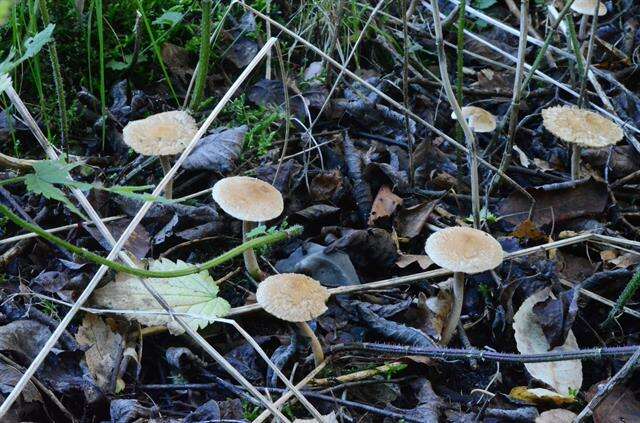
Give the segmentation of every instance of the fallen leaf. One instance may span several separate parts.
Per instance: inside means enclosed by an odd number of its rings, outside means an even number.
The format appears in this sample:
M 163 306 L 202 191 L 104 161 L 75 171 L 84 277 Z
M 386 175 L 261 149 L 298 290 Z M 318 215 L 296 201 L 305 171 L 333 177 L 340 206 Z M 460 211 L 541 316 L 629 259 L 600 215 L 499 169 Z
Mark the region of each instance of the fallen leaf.
M 510 235 L 520 239 L 529 239 L 533 241 L 547 241 L 547 235 L 541 231 L 539 229 L 530 219 L 526 219 L 516 227 L 516 229 Z
M 145 280 L 177 312 L 194 314 L 199 317 L 182 317 L 192 328 L 197 329 L 204 327 L 212 322 L 214 318 L 226 315 L 230 309 L 230 305 L 226 300 L 217 297 L 219 289 L 207 270 L 199 273 L 175 278 L 163 279 L 150 278 Z M 158 325 L 166 325 L 172 334 L 179 334 L 183 332 L 182 328 L 176 324 L 145 288 L 138 278 L 130 275 L 118 274 L 116 280 L 95 291 L 93 298 L 94 303 L 105 308 L 142 311 L 150 314 L 140 314 L 136 313 L 124 314 L 127 318 L 136 320 L 142 324 L 149 326 Z M 183 269 L 191 265 L 181 261 L 173 262 L 165 258 L 151 262 L 149 270 L 166 271 Z
M 569 405 L 575 403 L 575 398 L 568 396 L 561 395 L 556 392 L 542 388 L 530 388 L 523 386 L 519 386 L 512 389 L 509 394 L 510 397 L 520 401 L 524 401 L 539 406 L 543 406 L 547 407 L 551 406 L 558 407 Z
M 424 322 L 421 327 L 424 332 L 432 336 L 438 340 L 440 340 L 448 318 L 453 306 L 453 295 L 449 289 L 439 289 L 437 296 L 428 297 L 424 302 L 427 311 Z
M 397 224 L 396 226 L 398 234 L 402 237 L 409 238 L 413 238 L 419 235 L 422 231 L 427 222 L 428 218 L 436 204 L 436 200 L 429 202 L 425 202 L 415 206 L 400 211 L 397 220 Z
M 594 411 L 593 415 L 594 423 L 615 423 L 636 422 L 640 421 L 640 403 L 637 399 L 634 393 L 626 384 L 613 386 L 613 388 Z M 586 400 L 591 400 L 601 386 L 603 386 L 609 380 L 605 380 L 593 385 L 588 391 L 586 395 Z
M 576 414 L 568 410 L 558 408 L 549 410 L 543 412 L 536 418 L 535 423 L 572 423 L 577 416 Z
M 376 196 L 373 203 L 368 222 L 369 226 L 374 226 L 377 221 L 379 220 L 388 218 L 392 216 L 396 210 L 403 202 L 402 198 L 394 194 L 391 189 L 387 185 L 383 185 Z
M 320 423 L 338 423 L 338 420 L 334 411 L 330 412 L 332 413 L 326 415 L 322 415 L 322 422 Z M 315 423 L 318 421 L 314 418 L 310 418 L 312 419 L 296 419 L 295 418 L 294 423 Z
M 555 222 L 560 222 L 584 216 L 593 216 L 603 213 L 608 200 L 607 184 L 591 179 L 585 182 L 579 183 L 574 187 L 549 190 L 544 187 L 536 187 L 526 189 L 536 200 L 532 214 L 531 219 L 536 226 L 540 227 Z M 515 190 L 511 195 L 502 201 L 499 206 L 499 212 L 504 220 L 514 225 L 518 225 L 528 218 L 531 205 L 529 199 L 519 192 Z
M 4 394 L 9 394 L 13 388 L 23 375 L 23 373 L 17 369 L 3 362 L 0 362 L 0 391 Z M 30 402 L 37 401 L 42 402 L 42 398 L 36 386 L 30 380 L 21 392 L 22 399 L 26 402 Z
M 320 173 L 313 178 L 310 183 L 310 195 L 314 201 L 324 201 L 331 200 L 335 193 L 341 189 L 342 185 L 342 176 L 339 170 L 333 170 Z
M 189 170 L 210 170 L 222 174 L 226 174 L 232 171 L 235 167 L 235 163 L 240 156 L 244 142 L 245 136 L 248 130 L 247 125 L 243 125 L 236 128 L 225 129 L 202 138 L 183 163 L 182 167 Z
M 560 298 L 552 298 L 551 296 L 533 306 L 533 312 L 537 321 L 540 325 L 551 348 L 562 345 L 565 343 L 568 334 L 575 320 L 578 309 L 578 292 L 575 288 L 561 293 Z
M 600 257 L 602 261 L 608 262 L 614 260 L 618 255 L 616 251 L 614 250 L 608 249 L 610 250 L 604 250 L 600 252 Z
M 143 225 L 137 225 L 131 235 L 125 243 L 123 249 L 132 253 L 136 258 L 141 259 L 145 257 L 151 248 L 150 243 L 150 236 Z M 131 219 L 121 219 L 117 221 L 106 223 L 107 227 L 115 239 L 118 239 L 129 225 Z M 105 251 L 110 251 L 113 245 L 104 238 L 98 229 L 92 226 L 84 225 L 84 229 L 100 244 Z
M 615 265 L 615 267 L 624 269 L 636 266 L 640 261 L 640 256 L 636 253 L 624 253 L 615 258 L 609 261 L 611 264 Z
M 122 336 L 114 331 L 99 317 L 93 314 L 87 314 L 84 318 L 82 324 L 79 328 L 75 337 L 79 344 L 90 347 L 85 352 L 85 360 L 90 373 L 97 385 L 105 393 L 114 393 L 116 379 L 114 373 L 119 369 L 124 343 Z
M 533 307 L 538 303 L 547 299 L 551 295 L 548 287 L 532 295 L 524 301 L 514 316 L 513 327 L 518 351 L 522 354 L 536 354 L 550 352 L 571 351 L 579 349 L 576 339 L 572 331 L 569 331 L 564 344 L 550 350 L 550 345 L 533 311 Z M 580 360 L 539 363 L 526 363 L 525 367 L 532 376 L 544 382 L 552 387 L 559 393 L 563 395 L 569 395 L 570 389 L 579 390 L 582 384 L 582 364 Z
M 417 263 L 421 269 L 425 270 L 435 263 L 426 255 L 401 254 L 400 255 L 395 264 L 400 268 L 405 268 L 414 263 Z
M 36 321 L 30 320 L 17 320 L 0 327 L 0 351 L 11 351 L 16 352 L 31 360 L 39 353 L 50 336 L 52 332 L 46 326 Z

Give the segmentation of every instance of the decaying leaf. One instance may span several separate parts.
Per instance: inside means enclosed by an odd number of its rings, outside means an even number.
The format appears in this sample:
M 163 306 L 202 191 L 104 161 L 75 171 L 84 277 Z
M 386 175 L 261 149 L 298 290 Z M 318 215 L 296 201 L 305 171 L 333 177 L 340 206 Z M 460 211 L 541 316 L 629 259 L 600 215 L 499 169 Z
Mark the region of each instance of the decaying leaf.
M 396 265 L 400 268 L 405 268 L 414 263 L 417 263 L 421 269 L 425 270 L 435 263 L 426 255 L 402 254 L 401 253 L 396 261 Z
M 17 320 L 0 327 L 0 351 L 13 351 L 31 360 L 38 354 L 52 333 L 45 325 L 33 320 Z
M 116 378 L 114 374 L 119 367 L 124 347 L 124 342 L 122 336 L 114 331 L 97 315 L 87 314 L 83 320 L 82 326 L 80 326 L 76 335 L 76 341 L 81 345 L 90 347 L 85 351 L 85 360 L 90 373 L 97 385 L 106 393 L 112 393 L 115 388 Z
M 521 222 L 510 235 L 520 239 L 529 239 L 535 241 L 547 241 L 547 235 L 543 232 L 542 232 L 531 220 L 527 219 Z
M 402 210 L 399 214 L 396 227 L 398 233 L 401 237 L 412 238 L 419 235 L 427 222 L 428 218 L 437 202 L 433 201 L 431 202 L 427 202 Z
M 226 300 L 217 297 L 219 288 L 206 270 L 199 273 L 170 279 L 147 279 L 147 283 L 156 290 L 175 311 L 200 316 L 196 317 L 184 317 L 185 321 L 195 329 L 201 328 L 211 323 L 214 318 L 226 315 L 230 309 L 230 305 Z M 133 310 L 150 314 L 129 313 L 124 315 L 130 319 L 134 319 L 147 326 L 164 325 L 174 334 L 179 334 L 184 331 L 168 316 L 157 302 L 145 288 L 139 279 L 130 275 L 118 274 L 116 280 L 95 291 L 93 298 L 94 303 L 100 306 L 112 309 Z M 175 263 L 167 259 L 162 259 L 151 262 L 149 270 L 166 271 L 184 269 L 188 264 L 179 260 Z
M 545 353 L 550 350 L 550 345 L 533 311 L 533 307 L 538 303 L 547 299 L 550 295 L 550 290 L 546 288 L 532 295 L 524 301 L 514 316 L 513 328 L 518 351 L 523 354 L 532 354 Z M 546 383 L 563 395 L 569 395 L 570 389 L 579 390 L 582 384 L 582 363 L 578 360 L 540 363 L 526 363 L 525 367 L 532 376 Z M 570 351 L 579 349 L 576 339 L 572 331 L 569 331 L 564 344 L 554 348 L 550 351 Z
M 182 167 L 191 170 L 209 170 L 223 174 L 226 174 L 234 169 L 236 160 L 239 158 L 248 128 L 245 124 L 236 128 L 226 129 L 207 136 L 201 139 L 191 153 L 184 162 Z
M 4 394 L 9 394 L 22 375 L 24 374 L 14 367 L 0 361 L 0 392 Z M 36 386 L 30 380 L 22 391 L 21 395 L 22 399 L 26 402 L 38 401 L 41 402 L 42 398 Z
M 338 420 L 336 416 L 335 412 L 332 411 L 330 414 L 324 415 L 322 417 L 322 423 L 338 423 Z M 294 423 L 315 423 L 318 421 L 314 418 L 310 418 L 312 419 L 296 419 L 295 418 Z
M 607 184 L 591 179 L 585 182 L 578 183 L 571 187 L 557 189 L 549 189 L 544 186 L 526 189 L 536 199 L 531 219 L 538 228 L 554 222 L 560 222 L 579 217 L 597 215 L 603 212 L 608 199 Z M 518 225 L 528 218 L 531 205 L 529 199 L 519 192 L 515 190 L 511 195 L 501 202 L 499 206 L 499 211 L 504 220 L 514 225 Z
M 557 408 L 549 410 L 543 412 L 536 418 L 535 423 L 572 423 L 577 415 L 569 410 Z
M 640 421 L 640 401 L 638 401 L 633 391 L 627 385 L 623 384 L 615 386 L 594 411 L 593 418 L 595 423 L 612 423 L 635 422 Z M 592 398 L 600 387 L 606 383 L 606 380 L 595 384 L 590 388 L 586 396 L 589 401 Z
M 394 194 L 389 186 L 383 185 L 378 192 L 374 200 L 369 217 L 368 224 L 372 227 L 378 220 L 390 218 L 396 210 L 403 202 L 402 198 Z
M 531 403 L 537 406 L 552 406 L 559 407 L 569 405 L 575 403 L 575 398 L 568 396 L 561 395 L 556 392 L 542 388 L 530 388 L 523 386 L 517 386 L 510 391 L 509 396 L 515 399 Z

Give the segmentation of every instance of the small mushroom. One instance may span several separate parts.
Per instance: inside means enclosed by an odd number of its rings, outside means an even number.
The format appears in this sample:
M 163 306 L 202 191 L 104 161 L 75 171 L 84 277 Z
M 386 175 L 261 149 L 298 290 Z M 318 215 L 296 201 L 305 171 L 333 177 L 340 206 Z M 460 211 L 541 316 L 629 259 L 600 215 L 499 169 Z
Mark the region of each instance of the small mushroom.
M 570 9 L 578 13 L 589 16 L 593 16 L 595 9 L 597 0 L 575 0 L 570 7 Z M 602 0 L 600 0 L 598 8 L 598 16 L 603 16 L 607 14 L 607 9 Z
M 491 132 L 495 130 L 496 126 L 496 117 L 488 111 L 476 106 L 466 106 L 461 109 L 464 118 L 473 132 L 482 133 Z M 451 114 L 452 119 L 456 119 L 455 113 Z
M 170 111 L 152 115 L 144 119 L 129 122 L 123 129 L 123 139 L 125 143 L 138 153 L 147 156 L 158 156 L 165 175 L 171 169 L 170 156 L 181 153 L 195 135 L 198 129 L 196 122 L 189 114 L 183 111 Z M 165 188 L 165 197 L 171 200 L 173 182 L 169 181 Z
M 439 266 L 454 272 L 453 292 L 454 296 L 454 303 L 442 335 L 441 342 L 444 346 L 448 344 L 456 328 L 459 321 L 462 307 L 464 291 L 464 275 L 481 273 L 499 266 L 503 260 L 503 251 L 497 240 L 490 235 L 482 231 L 467 227 L 451 227 L 434 232 L 426 241 L 425 250 L 428 256 Z
M 321 315 L 327 310 L 326 302 L 330 296 L 329 291 L 317 281 L 305 275 L 292 273 L 283 273 L 268 277 L 259 284 L 256 294 L 257 301 L 266 312 L 282 320 L 295 323 L 305 336 L 309 338 L 314 356 L 316 367 L 325 359 L 322 347 L 317 337 L 307 323 Z
M 571 164 L 571 171 L 572 179 L 579 179 L 580 151 L 581 147 L 602 148 L 615 144 L 623 138 L 624 134 L 622 129 L 614 122 L 596 113 L 573 106 L 555 106 L 542 110 L 543 126 L 554 135 L 566 142 L 573 144 Z
M 215 202 L 221 207 L 223 211 L 235 218 L 243 221 L 243 240 L 246 240 L 246 234 L 256 227 L 257 222 L 263 222 L 274 219 L 283 213 L 284 205 L 282 195 L 275 187 L 268 183 L 252 177 L 240 176 L 234 176 L 221 179 L 212 187 L 212 195 Z M 245 267 L 251 276 L 260 282 L 265 277 L 260 269 L 253 248 L 244 252 Z

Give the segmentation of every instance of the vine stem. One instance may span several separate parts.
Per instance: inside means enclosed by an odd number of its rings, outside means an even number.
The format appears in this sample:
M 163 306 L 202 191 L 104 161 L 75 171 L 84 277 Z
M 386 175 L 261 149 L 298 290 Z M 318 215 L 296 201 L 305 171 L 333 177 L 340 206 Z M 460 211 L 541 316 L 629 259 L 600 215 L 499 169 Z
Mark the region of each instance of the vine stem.
M 74 245 L 21 218 L 12 212 L 5 206 L 0 204 L 0 213 L 6 217 L 15 224 L 62 248 L 66 249 L 86 259 L 98 264 L 104 265 L 114 270 L 141 277 L 150 278 L 170 278 L 191 275 L 218 266 L 251 249 L 269 245 L 302 233 L 302 226 L 296 226 L 251 240 L 246 241 L 242 244 L 206 262 L 183 269 L 174 271 L 151 271 L 128 266 L 105 258 L 80 247 Z
M 625 288 L 618 298 L 614 306 L 610 311 L 605 321 L 601 324 L 601 328 L 606 328 L 610 327 L 617 315 L 624 308 L 627 303 L 634 295 L 640 286 L 640 270 L 639 268 L 631 279 L 627 284 Z
M 465 119 L 452 87 L 448 72 L 446 56 L 444 49 L 442 25 L 438 0 L 431 0 L 432 14 L 434 22 L 435 40 L 437 51 L 441 80 L 448 100 L 461 127 L 465 137 L 467 152 L 467 158 L 471 182 L 472 210 L 473 224 L 475 228 L 480 228 L 480 196 L 479 187 L 478 158 L 475 138 Z
M 619 347 L 608 347 L 567 351 L 561 351 L 536 354 L 527 354 L 505 353 L 486 350 L 438 348 L 424 348 L 409 346 L 380 344 L 363 342 L 361 343 L 340 344 L 330 347 L 327 352 L 332 355 L 339 352 L 356 350 L 397 355 L 407 355 L 446 359 L 464 359 L 469 360 L 473 359 L 517 363 L 540 363 L 586 359 L 597 360 L 609 357 L 618 357 L 629 356 L 635 353 L 640 346 L 634 345 Z

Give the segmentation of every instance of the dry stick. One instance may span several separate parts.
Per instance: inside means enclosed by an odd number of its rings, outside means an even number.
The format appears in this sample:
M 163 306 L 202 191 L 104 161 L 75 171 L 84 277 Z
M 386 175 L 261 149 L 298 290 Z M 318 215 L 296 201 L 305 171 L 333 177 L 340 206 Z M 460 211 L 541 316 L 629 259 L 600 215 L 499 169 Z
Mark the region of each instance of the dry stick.
M 6 414 L 21 392 L 39 367 L 80 308 L 86 301 L 107 271 L 108 267 L 101 266 L 35 358 L 0 407 L 0 419 Z M 277 40 L 273 37 L 264 46 L 232 85 L 202 125 L 169 172 L 163 177 L 154 190 L 152 195 L 156 196 L 160 194 L 169 180 L 173 178 L 178 169 L 214 120 L 239 87 L 263 58 L 267 51 Z M 80 190 L 73 189 L 72 192 L 108 241 L 114 245 L 107 258 L 112 261 L 118 253 L 127 262 L 133 262 L 121 249 L 151 206 L 153 202 L 145 202 L 130 223 L 121 236 L 116 242 L 91 205 Z M 243 375 L 227 362 L 225 358 L 181 318 L 172 315 L 175 321 L 210 355 L 232 376 L 277 416 L 286 422 L 290 421 L 247 380 Z M 31 120 L 38 140 L 51 158 L 58 157 L 42 133 L 15 91 L 12 86 L 5 91 L 18 110 L 27 121 Z M 142 280 L 143 284 L 152 295 L 169 313 L 173 314 L 171 307 L 160 297 Z
M 505 2 L 510 10 L 516 18 L 520 19 L 521 13 L 514 2 L 514 0 L 506 0 Z M 531 34 L 532 38 L 538 41 L 543 38 L 537 31 L 533 26 L 530 18 L 528 18 L 528 33 Z M 545 54 L 548 63 L 551 68 L 557 68 L 557 65 L 553 56 L 549 50 Z M 507 24 L 506 27 L 510 28 Z
M 512 152 L 519 115 L 522 90 L 523 77 L 527 40 L 526 36 L 529 18 L 528 14 L 529 6 L 529 0 L 521 0 L 520 21 L 520 36 L 518 48 L 518 52 L 513 92 L 512 105 L 510 109 L 509 125 L 507 139 L 504 152 L 499 167 L 502 172 L 506 172 L 507 168 L 511 163 Z M 492 182 L 487 192 L 488 196 L 491 193 L 494 186 L 499 184 L 500 180 L 499 174 L 494 178 L 495 184 Z
M 444 48 L 443 41 L 442 25 L 440 15 L 438 0 L 431 0 L 433 21 L 434 19 L 435 41 L 442 84 L 449 102 L 463 131 L 465 138 L 468 152 L 467 157 L 471 183 L 472 208 L 473 228 L 480 228 L 480 194 L 479 189 L 478 158 L 475 138 L 466 121 L 463 115 L 451 85 L 447 67 L 447 59 Z
M 306 376 L 295 385 L 296 389 L 300 389 L 307 385 L 312 379 L 326 367 L 327 362 L 326 360 L 321 363 Z M 276 407 L 280 407 L 284 405 L 293 395 L 291 391 L 287 391 L 277 400 L 273 403 Z M 265 421 L 271 414 L 269 410 L 264 410 L 255 420 L 254 418 L 253 423 L 261 423 Z
M 598 387 L 598 391 L 576 418 L 573 421 L 573 423 L 579 423 L 591 416 L 595 410 L 613 389 L 617 384 L 626 380 L 637 366 L 640 359 L 640 347 L 638 347 L 634 353 L 620 370 L 602 387 Z
M 386 94 L 351 71 L 329 56 L 320 49 L 294 32 L 285 27 L 276 21 L 250 6 L 246 4 L 237 2 L 233 4 L 239 4 L 245 9 L 250 11 L 262 19 L 270 21 L 272 25 L 293 38 L 310 49 L 336 67 L 344 71 L 344 73 L 381 97 L 397 109 L 403 111 L 407 110 L 402 105 Z M 450 143 L 456 148 L 468 154 L 468 149 L 451 137 L 416 114 L 408 110 L 407 113 L 412 119 L 434 132 Z M 528 192 L 508 175 L 502 174 L 503 178 L 532 202 L 534 201 L 532 195 Z M 482 158 L 478 157 L 477 160 L 482 164 L 491 170 L 498 172 L 497 168 Z M 379 5 L 385 0 L 380 0 Z

